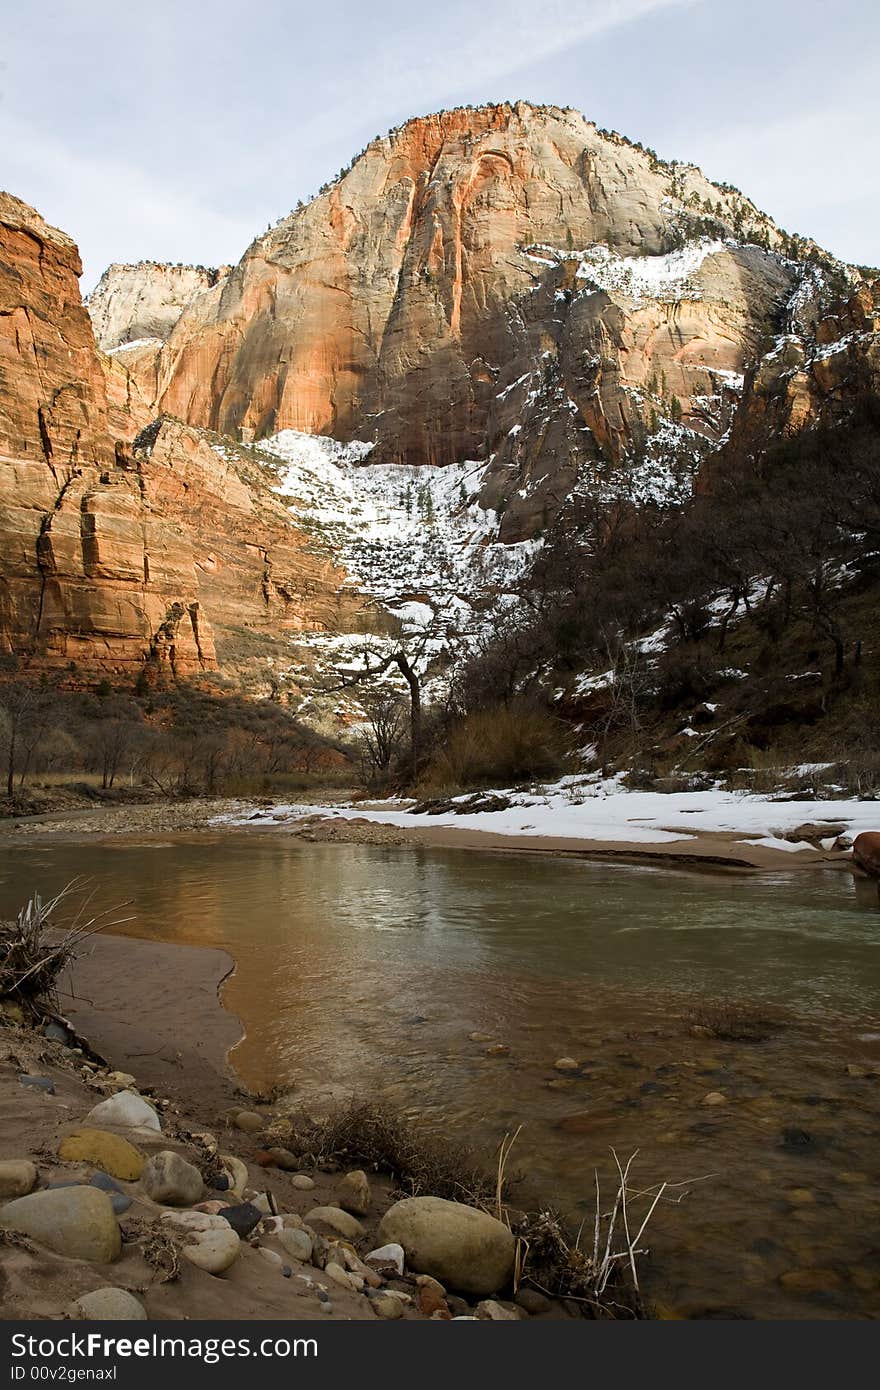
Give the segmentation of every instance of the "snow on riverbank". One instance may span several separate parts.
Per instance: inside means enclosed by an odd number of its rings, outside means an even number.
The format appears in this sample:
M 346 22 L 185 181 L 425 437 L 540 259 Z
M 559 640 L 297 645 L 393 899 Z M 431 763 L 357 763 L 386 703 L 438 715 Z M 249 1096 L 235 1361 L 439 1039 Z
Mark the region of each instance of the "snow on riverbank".
M 793 843 L 782 837 L 806 822 L 844 825 L 851 837 L 864 830 L 880 828 L 880 807 L 876 803 L 853 800 L 803 800 L 778 802 L 764 796 L 718 790 L 675 793 L 627 791 L 616 778 L 597 781 L 569 776 L 549 786 L 527 793 L 502 792 L 512 803 L 502 811 L 456 814 L 452 810 L 439 815 L 413 814 L 407 802 L 370 803 L 369 808 L 355 805 L 325 807 L 296 805 L 276 806 L 267 815 L 294 818 L 317 814 L 344 819 L 361 818 L 403 828 L 438 827 L 487 832 L 500 835 L 643 844 L 666 844 L 693 839 L 702 832 L 730 833 L 745 843 L 789 852 L 812 847 L 804 842 Z M 248 818 L 228 817 L 226 823 L 243 824 Z M 834 836 L 830 834 L 826 847 L 830 849 Z

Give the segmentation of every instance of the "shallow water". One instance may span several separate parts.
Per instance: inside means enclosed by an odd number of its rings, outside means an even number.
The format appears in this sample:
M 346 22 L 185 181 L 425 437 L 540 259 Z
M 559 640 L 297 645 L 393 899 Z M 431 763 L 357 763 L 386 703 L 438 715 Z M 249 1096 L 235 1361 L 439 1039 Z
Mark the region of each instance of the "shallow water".
M 239 963 L 223 997 L 248 1029 L 231 1059 L 251 1087 L 291 1086 L 304 1103 L 353 1093 L 386 1099 L 421 1123 L 472 1141 L 491 1163 L 500 1137 L 522 1124 L 511 1165 L 524 1173 L 524 1189 L 590 1222 L 594 1166 L 610 1190 L 613 1145 L 624 1158 L 637 1148 L 636 1184 L 676 1183 L 652 1220 L 645 1280 L 648 1294 L 667 1315 L 730 1312 L 759 1318 L 880 1315 L 880 1081 L 847 1075 L 846 1063 L 880 1064 L 880 912 L 858 901 L 850 876 L 838 872 L 773 874 L 700 873 L 521 854 L 500 855 L 378 846 L 304 844 L 276 834 L 228 832 L 171 839 L 19 842 L 0 856 L 0 916 L 9 915 L 33 887 L 48 894 L 76 875 L 91 875 L 107 905 L 131 899 L 131 934 L 227 948 Z M 690 1034 L 689 1010 L 719 996 L 759 1006 L 781 1025 L 763 1043 L 729 1043 Z M 553 1061 L 566 1054 L 581 1063 L 573 1078 L 554 1072 Z M 723 1105 L 704 1104 L 712 1091 L 724 1094 Z M 510 1051 L 490 1056 L 496 1041 Z

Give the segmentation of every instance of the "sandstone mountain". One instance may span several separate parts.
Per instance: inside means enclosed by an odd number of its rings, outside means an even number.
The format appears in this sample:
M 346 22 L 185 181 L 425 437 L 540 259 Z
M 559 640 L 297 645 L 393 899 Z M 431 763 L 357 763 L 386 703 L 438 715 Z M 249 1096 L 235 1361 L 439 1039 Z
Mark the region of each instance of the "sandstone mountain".
M 83 309 L 75 244 L 8 194 L 0 201 L 0 452 L 0 526 L 0 642 L 50 659 L 125 665 L 166 657 L 179 669 L 266 663 L 290 648 L 290 635 L 329 628 L 360 632 L 371 595 L 396 611 L 464 604 L 487 612 L 507 592 L 556 516 L 579 493 L 669 506 L 726 457 L 845 409 L 860 386 L 880 384 L 878 283 L 779 228 L 739 192 L 593 125 L 573 110 L 517 104 L 451 111 L 410 122 L 373 143 L 331 185 L 254 241 L 236 267 L 111 266 Z

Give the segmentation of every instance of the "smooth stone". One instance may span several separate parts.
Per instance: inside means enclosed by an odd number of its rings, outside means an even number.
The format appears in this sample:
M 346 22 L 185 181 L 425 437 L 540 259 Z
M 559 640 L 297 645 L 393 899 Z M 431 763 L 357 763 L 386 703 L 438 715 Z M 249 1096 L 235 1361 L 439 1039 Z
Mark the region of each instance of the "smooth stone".
M 352 1215 L 334 1206 L 318 1206 L 307 1213 L 304 1219 L 307 1225 L 311 1226 L 322 1225 L 349 1239 L 354 1239 L 363 1233 L 364 1229 L 360 1222 Z
M 98 1129 L 81 1129 L 66 1137 L 59 1147 L 59 1156 L 63 1161 L 90 1163 L 116 1178 L 126 1181 L 135 1181 L 142 1175 L 146 1162 L 146 1156 L 121 1136 Z
M 19 1231 L 62 1256 L 101 1263 L 110 1263 L 119 1256 L 121 1249 L 120 1229 L 111 1202 L 106 1194 L 90 1186 L 78 1186 L 62 1189 L 48 1189 L 30 1193 L 0 1207 L 0 1226 Z
M 110 1084 L 125 1088 L 129 1087 L 136 1084 L 136 1078 L 131 1074 L 121 1071 L 113 1071 L 108 1074 L 106 1080 Z
M 236 1232 L 242 1238 L 247 1237 L 262 1220 L 264 1214 L 259 1207 L 249 1201 L 224 1208 L 221 1216 Z
M 174 1151 L 166 1150 L 153 1155 L 146 1164 L 141 1175 L 141 1184 L 149 1196 L 156 1202 L 164 1205 L 185 1207 L 193 1205 L 204 1197 L 204 1184 L 200 1171 Z
M 566 1056 L 556 1060 L 554 1064 L 554 1069 L 561 1072 L 571 1072 L 579 1070 L 579 1064 L 575 1059 Z
M 182 1248 L 182 1254 L 193 1265 L 215 1276 L 221 1274 L 231 1266 L 239 1254 L 240 1244 L 238 1235 L 227 1224 L 226 1229 L 213 1229 L 196 1232 L 194 1242 Z
M 716 1106 L 726 1104 L 727 1100 L 726 1096 L 721 1092 L 716 1091 L 705 1094 L 701 1103 L 707 1106 Z
M 243 1110 L 235 1115 L 233 1119 L 233 1125 L 238 1129 L 245 1133 L 253 1134 L 262 1131 L 265 1127 L 265 1122 L 262 1117 L 253 1111 Z
M 513 1301 L 529 1315 L 538 1316 L 551 1310 L 552 1306 L 551 1300 L 538 1290 L 526 1286 L 518 1290 Z
M 283 1259 L 277 1252 L 261 1245 L 257 1250 L 258 1255 L 262 1257 L 264 1261 L 279 1268 L 283 1266 Z
M 50 1095 L 56 1095 L 55 1085 L 49 1077 L 26 1074 L 19 1074 L 18 1079 L 20 1084 L 26 1087 L 40 1090 Z
M 306 1231 L 299 1229 L 285 1226 L 279 1234 L 278 1239 L 287 1253 L 294 1259 L 303 1264 L 308 1264 L 312 1260 L 313 1246 L 312 1239 Z
M 475 1316 L 480 1320 L 520 1320 L 524 1315 L 522 1311 L 508 1307 L 495 1300 L 484 1300 L 476 1305 Z
M 127 1211 L 132 1206 L 132 1198 L 118 1187 L 111 1177 L 102 1172 L 97 1172 L 90 1178 L 89 1185 L 107 1193 L 117 1217 Z
M 492 1294 L 509 1282 L 513 1272 L 515 1241 L 508 1227 L 486 1213 L 458 1203 L 434 1197 L 415 1197 L 400 1200 L 385 1213 L 378 1230 L 378 1239 L 384 1243 L 396 1243 L 403 1247 L 408 1265 L 415 1271 L 432 1274 L 444 1284 L 462 1292 L 483 1295 Z
M 344 1176 L 339 1186 L 337 1194 L 338 1204 L 341 1209 L 356 1216 L 365 1216 L 369 1211 L 372 1200 L 372 1195 L 369 1182 L 366 1173 L 362 1170 L 353 1170 Z
M 244 1162 L 234 1155 L 220 1155 L 220 1161 L 228 1176 L 230 1185 L 229 1189 L 237 1196 L 241 1195 L 249 1180 L 248 1170 Z
M 381 1270 L 392 1268 L 399 1276 L 403 1276 L 405 1265 L 405 1253 L 403 1247 L 397 1243 L 388 1243 L 374 1250 L 365 1256 L 365 1263 L 372 1265 Z
M 333 1281 L 344 1288 L 354 1291 L 357 1287 L 349 1274 L 338 1264 L 334 1261 L 329 1261 L 324 1267 L 324 1274 Z
M 256 1162 L 263 1166 L 273 1166 L 285 1171 L 294 1171 L 297 1166 L 297 1157 L 286 1148 L 274 1147 L 256 1154 Z
M 34 1163 L 28 1160 L 0 1160 L 0 1200 L 4 1201 L 25 1196 L 32 1191 L 37 1182 L 38 1172 Z
M 510 1047 L 502 1043 L 496 1043 L 486 1048 L 486 1055 L 491 1056 L 503 1056 L 510 1054 Z
M 105 1124 L 121 1128 L 146 1128 L 161 1132 L 161 1123 L 155 1109 L 134 1091 L 124 1090 L 96 1105 L 87 1115 L 85 1122 L 99 1128 Z
M 392 1320 L 402 1318 L 404 1311 L 403 1301 L 388 1294 L 384 1293 L 370 1299 L 370 1306 L 375 1314 L 380 1318 Z
M 468 1039 L 473 1042 L 478 1043 L 490 1042 L 492 1036 L 476 1031 L 475 1031 L 468 1034 Z
M 202 1232 L 212 1230 L 228 1230 L 228 1223 L 223 1220 L 222 1216 L 197 1210 L 184 1210 L 182 1211 L 169 1211 L 162 1213 L 160 1220 L 177 1230 L 186 1231 Z
M 43 1034 L 47 1039 L 58 1042 L 66 1046 L 70 1044 L 71 1040 L 71 1036 L 67 1029 L 61 1025 L 54 1022 L 49 1022 L 43 1029 Z
M 291 1185 L 296 1189 L 305 1191 L 314 1189 L 316 1185 L 313 1179 L 305 1173 L 295 1173 L 291 1178 Z
M 82 1295 L 68 1306 L 66 1317 L 75 1320 L 147 1320 L 147 1314 L 142 1304 L 128 1291 L 120 1288 L 107 1286 Z

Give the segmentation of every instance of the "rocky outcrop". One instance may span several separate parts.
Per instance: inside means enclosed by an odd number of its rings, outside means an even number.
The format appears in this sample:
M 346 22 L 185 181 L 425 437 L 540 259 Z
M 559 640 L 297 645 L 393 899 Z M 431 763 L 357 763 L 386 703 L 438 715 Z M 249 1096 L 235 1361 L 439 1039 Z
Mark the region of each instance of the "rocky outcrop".
M 47 224 L 34 209 L 7 193 L 0 192 L 0 454 L 38 462 L 57 483 L 68 469 L 86 461 L 101 465 L 113 460 L 114 449 L 109 429 L 105 381 L 97 356 L 91 323 L 81 301 L 78 280 L 82 268 L 76 245 L 68 236 Z
M 197 298 L 183 314 L 158 356 L 158 398 L 164 408 L 194 423 L 250 439 L 285 429 L 376 440 L 375 461 L 441 464 L 499 453 L 499 473 L 515 486 L 524 470 L 537 472 L 551 455 L 564 459 L 556 490 L 568 481 L 578 459 L 620 452 L 653 407 L 627 393 L 653 375 L 685 403 L 716 389 L 719 373 L 738 373 L 777 312 L 794 273 L 769 251 L 725 244 L 734 234 L 774 246 L 781 239 L 773 224 L 740 194 L 712 185 L 692 166 L 664 165 L 652 153 L 602 132 L 574 111 L 519 104 L 449 112 L 415 121 L 371 144 L 346 174 L 314 201 L 256 240 L 226 280 Z M 679 266 L 675 250 L 695 241 L 714 250 Z M 506 441 L 514 424 L 523 432 L 513 460 Z M 547 414 L 550 392 L 564 409 Z
M 112 352 L 122 346 L 139 340 L 165 341 L 184 310 L 196 296 L 222 282 L 231 267 L 213 268 L 198 266 L 162 264 L 148 261 L 132 265 L 112 264 L 104 273 L 95 289 L 85 301 L 98 346 L 106 352 Z

